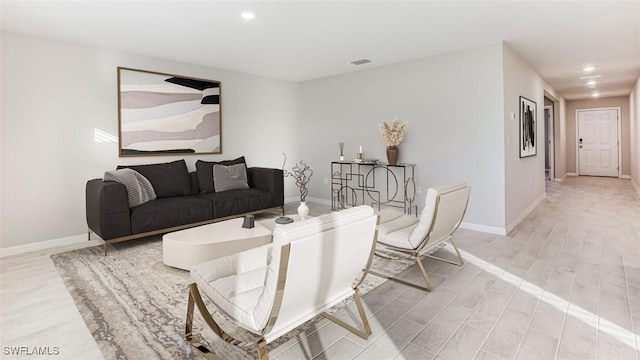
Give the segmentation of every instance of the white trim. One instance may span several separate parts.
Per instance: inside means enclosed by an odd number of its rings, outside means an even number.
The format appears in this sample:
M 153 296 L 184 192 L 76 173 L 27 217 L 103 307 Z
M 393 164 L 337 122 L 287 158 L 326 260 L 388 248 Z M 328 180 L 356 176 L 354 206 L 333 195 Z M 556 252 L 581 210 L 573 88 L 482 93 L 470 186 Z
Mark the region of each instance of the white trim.
M 575 177 L 580 176 L 576 173 L 567 173 L 566 176 L 571 176 Z
M 631 179 L 633 186 L 638 194 L 640 195 L 640 187 L 636 181 L 632 178 Z
M 544 153 L 549 156 L 549 160 L 550 170 L 549 176 L 550 180 L 555 181 L 555 150 L 554 135 L 555 137 L 554 128 L 554 112 L 553 114 L 554 106 L 552 105 L 545 105 L 543 110 L 545 110 L 549 110 L 549 123 L 550 127 L 544 130 L 548 133 L 549 147 L 549 154 Z M 547 122 L 545 116 L 544 126 L 547 127 Z M 545 150 L 547 145 L 545 144 Z M 544 117 L 544 111 L 543 112 Z M 546 181 L 546 175 L 545 178 Z
M 328 200 L 319 198 L 311 197 L 307 197 L 306 202 L 308 203 L 312 202 L 313 203 L 317 203 L 323 205 L 331 205 L 331 202 Z M 299 204 L 300 202 L 300 198 L 298 197 L 290 197 L 284 199 L 285 204 L 293 203 L 295 204 Z
M 285 198 L 284 201 L 285 204 L 290 203 L 300 203 L 300 198 L 298 197 L 288 197 L 290 198 Z
M 519 215 L 512 223 L 508 225 L 506 229 L 507 233 L 511 232 L 518 224 L 522 221 L 547 197 L 546 192 L 545 192 Z
M 329 200 L 318 198 L 312 197 L 308 197 L 308 202 L 310 202 L 319 203 L 319 204 L 331 206 L 331 201 Z
M 85 232 L 85 234 L 77 235 L 61 238 L 49 240 L 4 248 L 0 248 L 0 258 L 4 257 L 49 249 L 61 246 L 85 243 L 89 243 L 88 236 Z M 95 246 L 101 244 L 103 240 L 92 240 L 91 243 L 95 242 Z
M 579 162 L 579 120 L 578 113 L 582 111 L 584 112 L 589 111 L 612 110 L 617 110 L 617 133 L 618 167 L 618 177 L 620 177 L 622 169 L 621 129 L 621 107 L 602 107 L 600 108 L 583 108 L 575 110 L 575 141 L 576 163 L 576 174 L 580 175 Z
M 571 176 L 568 173 L 564 175 L 560 178 L 555 178 L 555 181 L 558 182 L 564 182 L 568 176 Z
M 621 175 L 620 178 L 623 179 L 629 179 L 629 180 L 633 178 L 629 175 Z
M 494 234 L 499 235 L 506 235 L 507 233 L 505 228 L 489 226 L 485 225 L 471 223 L 463 222 L 460 224 L 460 228 L 486 233 Z

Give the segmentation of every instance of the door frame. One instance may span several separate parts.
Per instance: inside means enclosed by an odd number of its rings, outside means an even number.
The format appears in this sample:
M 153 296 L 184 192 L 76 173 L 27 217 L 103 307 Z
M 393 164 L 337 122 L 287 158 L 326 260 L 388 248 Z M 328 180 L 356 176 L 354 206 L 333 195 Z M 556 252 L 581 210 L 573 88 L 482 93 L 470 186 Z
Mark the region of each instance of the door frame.
M 613 110 L 616 110 L 617 114 L 617 140 L 618 162 L 618 173 L 617 177 L 620 178 L 621 177 L 622 165 L 621 136 L 621 107 L 601 107 L 597 108 L 586 108 L 576 109 L 575 114 L 575 142 L 576 164 L 576 172 L 577 176 L 580 176 L 579 159 L 579 112 L 584 111 Z
M 543 116 L 545 111 L 548 110 L 549 112 L 549 127 L 547 130 L 547 122 L 545 117 L 544 123 L 545 129 L 548 133 L 549 149 L 549 154 L 544 154 L 549 156 L 549 167 L 550 165 L 549 181 L 555 181 L 555 160 L 554 137 L 554 105 L 544 105 Z

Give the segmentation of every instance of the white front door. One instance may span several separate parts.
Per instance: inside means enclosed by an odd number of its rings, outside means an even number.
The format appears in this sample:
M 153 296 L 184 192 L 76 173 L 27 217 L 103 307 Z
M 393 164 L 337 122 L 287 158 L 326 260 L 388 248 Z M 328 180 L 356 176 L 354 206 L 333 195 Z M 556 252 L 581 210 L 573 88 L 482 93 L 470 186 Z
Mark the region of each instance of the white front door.
M 619 158 L 618 147 L 618 109 L 598 109 L 596 110 L 577 110 L 578 128 L 578 151 L 579 175 L 604 176 L 609 176 L 618 177 Z

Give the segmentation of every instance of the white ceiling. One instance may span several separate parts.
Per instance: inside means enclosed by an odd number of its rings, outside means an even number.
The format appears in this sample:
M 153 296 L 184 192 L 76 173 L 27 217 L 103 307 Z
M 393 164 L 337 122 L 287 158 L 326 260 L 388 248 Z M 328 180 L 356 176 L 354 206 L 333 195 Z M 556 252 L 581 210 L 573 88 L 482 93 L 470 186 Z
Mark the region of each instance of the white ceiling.
M 503 41 L 522 57 L 566 99 L 588 98 L 595 90 L 603 96 L 627 96 L 640 74 L 640 1 L 411 1 L 163 1 L 109 1 L 1 0 L 1 30 L 56 39 L 286 80 L 302 81 L 471 48 Z M 593 64 L 602 76 L 593 90 L 580 81 L 582 67 Z M 373 59 L 372 63 L 355 67 L 347 62 L 363 58 Z M 250 21 L 240 18 L 240 12 L 253 11 L 257 17 Z

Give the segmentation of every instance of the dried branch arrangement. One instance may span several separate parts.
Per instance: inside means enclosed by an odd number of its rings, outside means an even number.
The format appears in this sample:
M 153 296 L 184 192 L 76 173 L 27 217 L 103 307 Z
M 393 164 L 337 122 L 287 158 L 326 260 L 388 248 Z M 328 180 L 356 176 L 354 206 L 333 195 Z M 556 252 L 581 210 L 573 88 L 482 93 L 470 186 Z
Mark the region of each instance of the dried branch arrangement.
M 283 152 L 284 157 L 283 170 L 285 177 L 291 176 L 295 179 L 296 185 L 300 191 L 300 201 L 305 203 L 308 192 L 307 186 L 313 174 L 313 172 L 308 164 L 301 160 L 300 162 L 293 167 L 291 172 L 284 169 L 286 162 L 286 156 Z

